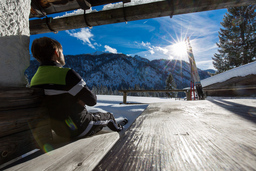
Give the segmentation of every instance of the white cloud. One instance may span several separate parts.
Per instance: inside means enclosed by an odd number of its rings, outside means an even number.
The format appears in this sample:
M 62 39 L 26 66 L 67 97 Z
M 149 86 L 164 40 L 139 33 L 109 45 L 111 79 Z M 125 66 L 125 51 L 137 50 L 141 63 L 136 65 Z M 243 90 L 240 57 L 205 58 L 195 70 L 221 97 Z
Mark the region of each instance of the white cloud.
M 142 40 L 141 45 L 144 47 L 150 47 L 152 45 L 148 42 L 144 43 Z
M 119 8 L 123 7 L 123 3 L 121 2 L 117 3 L 113 3 L 115 4 L 109 3 L 111 4 L 104 5 L 102 10 L 108 10 L 112 9 Z
M 68 17 L 73 16 L 80 15 L 84 14 L 84 10 L 82 9 L 78 9 L 76 10 L 75 10 L 71 12 L 67 12 L 63 15 L 62 16 L 58 16 L 54 17 L 54 19 Z M 90 9 L 86 10 L 86 14 L 93 12 L 97 12 L 98 11 L 94 9 L 93 11 L 91 7 Z
M 98 43 L 94 42 L 93 45 L 96 46 L 101 47 L 102 45 Z
M 66 31 L 70 36 L 75 37 L 83 42 L 83 44 L 87 44 L 90 47 L 94 49 L 96 49 L 94 45 L 97 45 L 97 43 L 95 44 L 96 43 L 92 44 L 91 41 L 92 39 L 93 41 L 92 37 L 95 36 L 91 33 L 90 29 L 86 28 L 82 28 L 80 31 L 76 32 L 74 31 L 76 30 Z
M 166 48 L 159 47 L 155 47 L 156 50 L 162 52 L 163 54 L 167 54 L 169 50 Z
M 131 0 L 131 2 L 126 3 L 120 2 L 116 3 L 112 3 L 105 5 L 104 6 L 102 10 L 108 10 L 112 9 L 121 8 L 124 6 L 124 7 L 131 6 L 139 5 L 149 3 L 160 1 L 163 1 L 161 0 Z
M 156 52 L 164 54 L 167 54 L 169 50 L 168 49 L 164 47 L 156 46 L 151 45 L 151 44 L 150 42 L 146 42 L 146 43 L 142 41 L 141 43 L 135 42 L 135 45 L 136 43 L 139 47 L 146 48 L 151 55 L 155 54 Z M 145 51 L 144 52 L 145 54 Z
M 113 48 L 109 47 L 111 46 L 105 45 L 104 47 L 106 52 L 115 53 L 116 55 L 117 51 L 117 50 Z

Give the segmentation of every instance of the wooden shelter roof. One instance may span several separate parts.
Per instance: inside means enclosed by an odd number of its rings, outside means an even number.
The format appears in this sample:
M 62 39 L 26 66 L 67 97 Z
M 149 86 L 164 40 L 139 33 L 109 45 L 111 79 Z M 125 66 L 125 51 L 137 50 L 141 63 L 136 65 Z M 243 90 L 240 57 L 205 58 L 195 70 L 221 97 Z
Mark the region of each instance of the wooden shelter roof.
M 137 20 L 168 16 L 197 12 L 211 10 L 219 9 L 238 6 L 244 6 L 249 5 L 256 4 L 256 0 L 161 0 L 152 1 L 149 3 L 131 5 L 131 0 L 32 0 L 30 18 L 41 17 L 40 19 L 36 19 L 30 20 L 30 34 L 37 34 L 49 32 L 54 31 L 58 31 L 81 28 L 116 23 Z M 120 8 L 106 10 L 73 16 L 66 17 L 53 19 L 46 17 L 47 15 L 57 13 L 79 9 L 88 9 L 94 6 L 103 5 L 117 2 L 121 2 L 126 3 Z
M 51 14 L 68 11 L 79 9 L 90 9 L 90 7 L 108 4 L 111 3 L 120 2 L 127 3 L 125 2 L 130 2 L 130 0 L 32 0 L 31 3 L 31 9 L 30 18 L 39 17 L 43 17 L 46 15 Z

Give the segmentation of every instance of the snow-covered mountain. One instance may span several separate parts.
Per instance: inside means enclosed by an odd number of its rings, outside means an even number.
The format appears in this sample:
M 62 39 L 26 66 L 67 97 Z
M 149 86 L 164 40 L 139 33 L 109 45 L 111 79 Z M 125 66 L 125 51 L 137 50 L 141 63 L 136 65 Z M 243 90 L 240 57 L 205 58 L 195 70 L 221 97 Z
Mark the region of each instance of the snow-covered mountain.
M 126 88 L 133 88 L 139 85 L 141 89 L 165 89 L 166 81 L 168 75 L 172 73 L 178 88 L 182 88 L 190 86 L 190 66 L 186 61 L 170 60 L 163 59 L 161 60 L 155 60 L 149 61 L 149 60 L 136 55 L 137 56 L 132 57 L 122 54 L 102 53 L 94 55 L 90 54 L 76 55 L 69 55 L 65 56 L 66 62 L 66 66 L 73 69 L 80 74 L 82 78 L 86 81 L 87 85 L 91 88 L 95 86 L 103 85 L 113 89 L 111 90 Z M 28 76 L 29 82 L 36 71 L 39 64 L 36 60 L 31 60 L 31 64 L 29 68 L 25 72 Z M 206 72 L 199 69 L 198 70 L 201 80 L 211 76 Z

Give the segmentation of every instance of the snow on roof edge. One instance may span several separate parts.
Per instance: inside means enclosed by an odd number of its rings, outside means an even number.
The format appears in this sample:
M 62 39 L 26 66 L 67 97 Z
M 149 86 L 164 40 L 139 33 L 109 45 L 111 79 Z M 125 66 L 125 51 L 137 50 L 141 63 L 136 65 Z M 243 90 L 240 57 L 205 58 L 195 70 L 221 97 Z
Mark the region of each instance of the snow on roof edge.
M 252 74 L 256 74 L 256 60 L 255 62 L 249 63 L 233 69 L 227 71 L 211 77 L 207 78 L 203 80 L 201 80 L 201 83 L 203 87 L 220 82 L 222 82 L 234 77 L 242 76 L 246 76 Z

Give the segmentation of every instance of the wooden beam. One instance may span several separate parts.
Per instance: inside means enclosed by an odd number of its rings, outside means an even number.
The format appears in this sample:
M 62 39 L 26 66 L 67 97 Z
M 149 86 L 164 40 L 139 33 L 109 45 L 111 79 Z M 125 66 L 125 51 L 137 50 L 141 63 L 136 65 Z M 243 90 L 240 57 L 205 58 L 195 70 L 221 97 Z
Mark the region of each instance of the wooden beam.
M 120 2 L 125 2 L 123 3 L 131 2 L 131 0 L 88 0 L 91 4 L 93 6 L 105 5 L 106 4 Z
M 120 90 L 118 91 L 123 93 L 123 104 L 127 104 L 127 93 L 136 92 L 163 92 L 161 93 L 168 92 L 183 92 L 187 94 L 189 91 L 190 93 L 190 90 L 182 89 L 177 89 L 173 90 Z
M 83 0 L 69 1 L 68 3 L 63 1 L 63 4 L 59 4 L 62 3 L 60 1 L 62 0 L 56 0 L 52 1 L 52 3 L 47 2 L 44 0 L 32 0 L 31 3 L 31 9 L 30 18 L 37 17 L 43 17 L 46 15 L 63 12 L 75 10 L 82 8 L 83 9 L 88 9 L 92 6 L 96 6 L 103 5 L 111 3 L 123 2 L 124 3 L 130 2 L 132 0 Z M 55 4 L 54 1 L 58 3 L 58 4 Z M 42 4 L 46 4 L 44 5 L 42 7 Z
M 119 92 L 127 93 L 136 92 L 186 92 L 191 90 L 183 89 L 174 89 L 172 90 L 119 90 Z
M 171 7 L 167 1 L 162 1 L 145 4 L 132 6 L 128 6 L 124 8 L 121 8 L 103 11 L 88 13 L 86 16 L 87 23 L 91 26 L 96 26 L 117 23 L 145 19 L 167 16 L 174 15 L 190 13 L 203 11 L 220 9 L 225 8 L 239 6 L 244 6 L 254 4 L 256 4 L 256 0 L 174 0 L 174 7 Z M 54 19 L 50 24 L 54 31 L 58 31 L 74 29 L 88 27 L 84 19 L 84 15 L 78 15 L 69 17 Z M 50 32 L 45 19 L 40 20 L 30 20 L 30 31 L 31 35 Z

